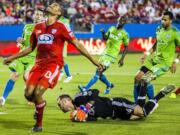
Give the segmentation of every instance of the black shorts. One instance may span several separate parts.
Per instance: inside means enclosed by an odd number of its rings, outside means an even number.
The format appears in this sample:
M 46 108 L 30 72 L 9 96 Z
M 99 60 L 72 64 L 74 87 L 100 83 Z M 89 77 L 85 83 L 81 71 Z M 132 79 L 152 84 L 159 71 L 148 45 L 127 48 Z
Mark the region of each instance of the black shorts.
M 113 98 L 112 101 L 113 110 L 113 114 L 112 118 L 114 119 L 118 118 L 124 120 L 129 120 L 134 110 L 134 108 L 136 105 L 135 103 L 128 100 L 124 98 Z

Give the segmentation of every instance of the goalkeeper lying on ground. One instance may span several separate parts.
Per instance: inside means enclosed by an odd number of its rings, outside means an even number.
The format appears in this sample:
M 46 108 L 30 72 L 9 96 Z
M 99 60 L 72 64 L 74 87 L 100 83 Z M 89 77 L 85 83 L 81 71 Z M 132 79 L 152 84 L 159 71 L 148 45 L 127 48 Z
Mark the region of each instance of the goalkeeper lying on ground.
M 73 121 L 92 121 L 97 120 L 98 117 L 105 118 L 109 117 L 113 119 L 119 118 L 120 119 L 124 120 L 128 120 L 146 117 L 150 114 L 156 109 L 158 105 L 158 101 L 173 90 L 175 89 L 175 85 L 167 85 L 166 87 L 162 88 L 158 94 L 152 99 L 143 105 L 136 104 L 132 102 L 127 99 L 119 97 L 110 99 L 111 98 L 104 97 L 100 97 L 99 95 L 99 91 L 96 89 L 89 90 L 86 94 L 82 93 L 80 93 L 75 96 L 74 100 L 68 95 L 62 95 L 58 97 L 57 101 L 58 105 L 63 112 L 65 112 L 72 111 L 70 115 L 70 119 Z

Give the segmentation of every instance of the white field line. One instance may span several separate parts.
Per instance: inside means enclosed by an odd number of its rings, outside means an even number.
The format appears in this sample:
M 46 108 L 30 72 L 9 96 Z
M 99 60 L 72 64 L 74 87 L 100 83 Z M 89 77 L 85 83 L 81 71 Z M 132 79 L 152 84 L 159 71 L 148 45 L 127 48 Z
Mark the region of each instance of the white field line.
M 0 112 L 0 115 L 8 114 L 7 113 L 3 112 Z

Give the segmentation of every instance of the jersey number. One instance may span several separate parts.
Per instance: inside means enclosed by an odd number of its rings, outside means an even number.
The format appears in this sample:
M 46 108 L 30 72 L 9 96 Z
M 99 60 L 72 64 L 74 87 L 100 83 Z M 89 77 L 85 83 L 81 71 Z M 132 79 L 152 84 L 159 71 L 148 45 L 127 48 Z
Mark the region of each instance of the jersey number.
M 51 77 L 52 73 L 51 71 L 47 71 L 45 75 L 44 76 L 49 79 Z

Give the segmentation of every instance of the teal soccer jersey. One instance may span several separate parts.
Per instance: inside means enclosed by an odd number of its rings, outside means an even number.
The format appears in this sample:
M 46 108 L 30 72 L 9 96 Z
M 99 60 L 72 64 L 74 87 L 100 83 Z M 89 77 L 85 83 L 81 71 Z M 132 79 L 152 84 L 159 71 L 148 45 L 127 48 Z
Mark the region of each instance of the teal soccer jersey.
M 103 65 L 107 67 L 108 67 L 112 62 L 113 64 L 116 59 L 120 51 L 120 48 L 123 43 L 126 46 L 128 46 L 129 41 L 129 37 L 127 32 L 123 29 L 119 29 L 119 30 L 114 26 L 112 26 L 105 35 L 107 37 L 108 37 L 106 44 L 106 47 L 104 51 L 102 57 L 101 55 L 100 61 Z
M 123 29 L 119 29 L 119 30 L 114 26 L 112 26 L 108 31 L 106 34 L 106 36 L 109 36 L 107 41 L 106 44 L 106 48 L 104 52 L 105 55 L 107 55 L 111 56 L 115 58 L 117 58 L 118 55 L 120 50 L 120 47 L 123 43 L 126 46 L 128 46 L 129 41 L 129 37 L 127 32 Z
M 174 27 L 171 27 L 167 29 L 162 28 L 164 27 L 158 27 L 156 33 L 156 50 L 154 54 L 154 55 L 149 56 L 146 60 L 144 64 L 149 70 L 151 70 L 156 77 L 160 76 L 167 72 L 172 64 L 175 56 L 176 45 L 179 45 L 180 47 L 180 34 L 178 30 Z
M 171 27 L 167 29 L 162 28 L 164 27 L 159 27 L 157 30 L 156 34 L 156 38 L 157 42 L 156 43 L 157 45 L 155 57 L 155 62 L 159 63 L 160 62 L 162 61 L 163 62 L 169 66 L 171 66 L 172 63 L 174 59 L 175 55 L 176 44 L 180 46 L 180 34 L 178 30 L 174 27 Z

